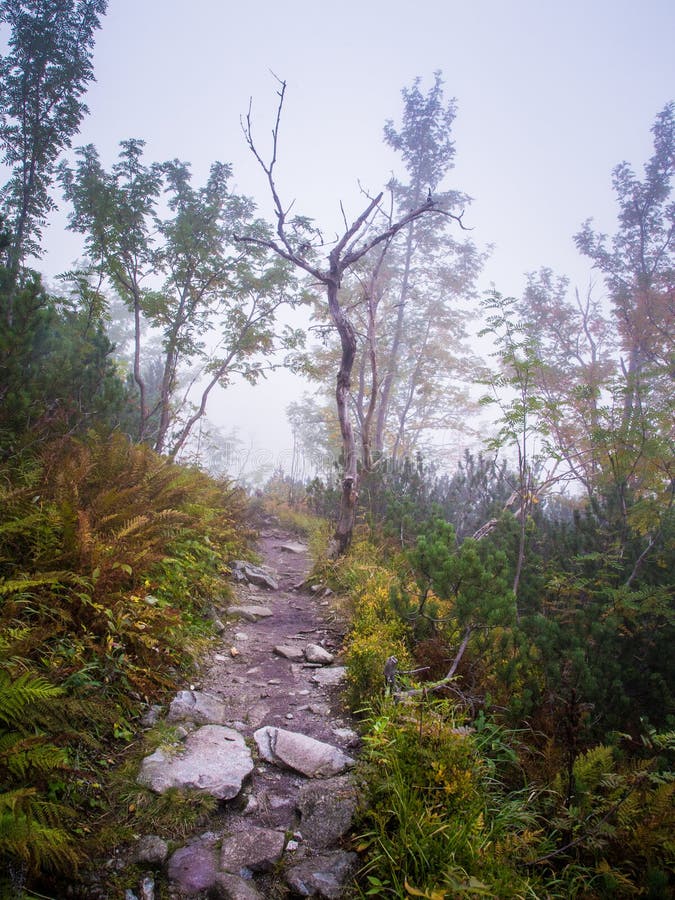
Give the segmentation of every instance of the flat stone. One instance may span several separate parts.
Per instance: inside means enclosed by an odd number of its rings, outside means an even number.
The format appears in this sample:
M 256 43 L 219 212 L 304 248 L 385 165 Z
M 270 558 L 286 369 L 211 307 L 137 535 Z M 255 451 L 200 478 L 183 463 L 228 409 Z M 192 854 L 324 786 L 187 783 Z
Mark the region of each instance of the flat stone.
M 337 747 L 296 732 L 292 732 L 273 726 L 265 726 L 254 732 L 254 738 L 261 756 L 265 761 L 299 772 L 308 777 L 324 777 L 338 774 L 354 764 L 353 760 Z
M 272 590 L 278 590 L 279 584 L 268 569 L 242 560 L 234 560 L 231 565 L 233 578 L 237 581 L 246 582 Z
M 302 786 L 298 795 L 297 808 L 301 816 L 300 828 L 306 843 L 313 848 L 322 849 L 337 843 L 350 828 L 358 805 L 357 789 L 348 775 L 309 783 Z
M 272 617 L 273 611 L 268 607 L 256 604 L 254 605 L 243 605 L 233 606 L 228 609 L 228 615 L 237 616 L 248 621 L 254 622 L 263 618 Z
M 279 549 L 284 552 L 295 554 L 302 554 L 308 552 L 308 549 L 307 545 L 299 542 L 290 542 L 280 545 Z
M 307 661 L 311 663 L 318 663 L 322 665 L 330 665 L 334 660 L 334 655 L 317 644 L 310 643 L 306 645 L 304 652 L 304 656 Z
M 212 841 L 200 841 L 181 848 L 174 853 L 169 861 L 167 871 L 168 877 L 183 893 L 188 895 L 210 890 L 215 884 L 218 873 L 218 856 L 216 848 Z
M 191 721 L 199 725 L 214 724 L 223 725 L 228 719 L 226 705 L 213 695 L 203 692 L 188 690 L 178 692 L 170 706 L 167 718 L 168 722 L 185 721 Z
M 342 682 L 346 677 L 346 667 L 342 666 L 331 666 L 317 671 L 313 674 L 311 679 L 313 682 L 322 686 L 333 686 Z
M 234 821 L 231 833 L 223 838 L 220 859 L 220 869 L 226 872 L 243 876 L 242 869 L 253 871 L 271 871 L 283 854 L 285 835 L 281 831 L 255 826 L 242 818 Z
M 211 889 L 211 896 L 217 900 L 263 900 L 263 896 L 258 891 L 250 880 L 246 880 L 238 876 L 227 873 L 219 873 L 216 877 L 215 881 Z
M 184 748 L 174 755 L 159 749 L 142 761 L 138 781 L 160 794 L 173 787 L 194 789 L 208 794 L 218 799 L 231 799 L 240 792 L 244 780 L 254 768 L 250 751 L 241 734 L 233 729 L 217 725 L 205 725 L 190 734 L 185 741 Z
M 301 661 L 304 657 L 303 650 L 299 647 L 288 645 L 278 645 L 274 647 L 274 653 L 283 658 L 295 661 Z
M 306 859 L 293 866 L 287 871 L 286 880 L 291 889 L 303 897 L 318 897 L 327 900 L 338 900 L 343 896 L 346 883 L 352 876 L 355 870 L 358 859 L 357 854 L 343 851 L 336 851 L 319 856 Z

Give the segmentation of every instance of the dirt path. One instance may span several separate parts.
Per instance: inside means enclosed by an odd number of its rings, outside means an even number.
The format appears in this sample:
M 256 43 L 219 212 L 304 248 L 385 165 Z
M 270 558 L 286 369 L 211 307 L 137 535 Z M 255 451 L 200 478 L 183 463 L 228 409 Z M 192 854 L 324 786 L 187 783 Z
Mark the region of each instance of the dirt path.
M 224 701 L 230 712 L 230 725 L 246 737 L 262 726 L 270 725 L 294 731 L 339 747 L 353 754 L 356 740 L 352 719 L 340 699 L 343 669 L 339 655 L 346 625 L 337 617 L 331 600 L 324 596 L 324 590 L 312 592 L 308 586 L 298 589 L 312 566 L 308 552 L 297 538 L 277 528 L 269 527 L 261 532 L 257 546 L 263 563 L 278 580 L 278 591 L 243 583 L 236 586 L 238 605 L 263 605 L 273 613 L 254 622 L 241 618 L 230 621 L 222 637 L 222 643 L 205 669 L 200 688 Z M 254 770 L 249 795 L 257 809 L 254 818 L 267 827 L 292 827 L 294 823 L 293 809 L 299 785 L 298 775 L 263 763 Z M 285 658 L 275 651 L 275 647 L 295 649 L 299 657 L 308 643 L 321 645 L 335 656 L 334 664 L 326 666 Z
M 278 586 L 259 587 L 250 581 L 264 573 L 248 572 L 249 581 L 238 583 L 221 640 L 191 690 L 180 691 L 168 712 L 173 721 L 176 704 L 187 704 L 184 744 L 172 755 L 158 750 L 141 764 L 143 782 L 162 793 L 180 770 L 182 783 L 225 799 L 195 834 L 169 853 L 167 843 L 159 837 L 140 838 L 133 858 L 151 863 L 159 852 L 165 896 L 177 900 L 208 897 L 223 900 L 273 900 L 290 897 L 312 897 L 335 900 L 349 895 L 358 860 L 346 837 L 357 806 L 357 792 L 349 772 L 359 740 L 348 712 L 340 702 L 345 672 L 339 656 L 345 629 L 325 588 L 303 586 L 311 565 L 307 547 L 291 535 L 269 524 L 260 534 L 258 546 L 264 566 Z M 127 892 L 127 900 L 156 900 L 154 875 L 147 872 L 138 894 Z M 245 766 L 232 792 L 221 792 L 223 778 L 229 778 L 234 757 Z

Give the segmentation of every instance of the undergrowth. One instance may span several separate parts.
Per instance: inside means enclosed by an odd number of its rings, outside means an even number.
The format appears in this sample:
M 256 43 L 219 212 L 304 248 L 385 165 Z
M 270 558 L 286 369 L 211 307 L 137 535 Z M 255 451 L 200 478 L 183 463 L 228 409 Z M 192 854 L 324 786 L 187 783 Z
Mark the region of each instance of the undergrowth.
M 202 472 L 176 464 L 118 434 L 108 437 L 92 434 L 85 440 L 63 439 L 46 446 L 40 456 L 5 464 L 0 472 L 0 784 L 0 891 L 20 891 L 60 872 L 73 876 L 79 860 L 100 851 L 107 840 L 115 840 L 115 828 L 100 829 L 102 814 L 109 811 L 108 790 L 111 775 L 132 748 L 140 714 L 151 704 L 164 699 L 189 672 L 196 654 L 210 641 L 209 610 L 228 601 L 224 578 L 229 560 L 245 552 L 244 494 L 227 482 L 216 482 Z M 193 802 L 180 804 L 181 815 L 191 822 Z M 133 811 L 140 814 L 151 802 L 138 800 Z M 129 803 L 119 829 L 123 835 Z M 161 814 L 153 807 L 149 818 Z
M 456 593 L 473 587 L 459 568 L 454 590 L 438 593 L 440 580 L 424 595 L 428 610 L 434 601 L 434 616 L 427 619 L 424 631 L 410 614 L 415 605 L 414 555 L 391 554 L 360 538 L 343 560 L 322 563 L 321 574 L 336 590 L 350 597 L 351 627 L 346 640 L 348 695 L 353 710 L 362 712 L 364 745 L 359 771 L 365 802 L 355 841 L 363 863 L 357 882 L 358 896 L 442 899 L 464 896 L 502 898 L 583 898 L 644 897 L 661 900 L 669 896 L 674 880 L 675 787 L 673 734 L 644 730 L 641 747 L 627 735 L 608 733 L 604 743 L 581 744 L 581 731 L 567 706 L 568 731 L 543 733 L 525 719 L 514 731 L 512 711 L 488 698 L 499 683 L 505 699 L 520 683 L 513 678 L 510 689 L 499 673 L 518 651 L 513 624 L 492 624 L 488 616 L 467 618 Z M 456 654 L 460 634 L 455 619 L 471 637 L 464 658 L 441 692 L 425 689 L 425 679 L 441 678 Z M 398 658 L 397 693 L 394 697 L 384 682 L 384 663 L 390 655 Z M 445 657 L 435 672 L 423 664 L 432 651 Z M 484 590 L 474 610 L 486 603 Z M 536 665 L 537 655 L 531 651 L 529 666 Z

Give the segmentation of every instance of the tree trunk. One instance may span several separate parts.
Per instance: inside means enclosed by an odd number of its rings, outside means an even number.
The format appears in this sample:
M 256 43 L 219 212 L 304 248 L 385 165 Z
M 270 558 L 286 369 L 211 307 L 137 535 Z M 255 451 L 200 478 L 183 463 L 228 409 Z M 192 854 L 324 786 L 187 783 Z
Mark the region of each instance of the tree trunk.
M 139 290 L 134 286 L 133 295 L 134 335 L 134 357 L 133 368 L 134 380 L 139 390 L 139 417 L 138 439 L 141 443 L 145 438 L 148 425 L 148 414 L 146 398 L 146 387 L 141 368 L 141 308 Z
M 328 299 L 331 316 L 340 336 L 342 352 L 339 370 L 337 375 L 336 396 L 337 409 L 341 432 L 344 463 L 341 499 L 338 520 L 329 551 L 329 555 L 334 558 L 345 553 L 350 546 L 355 522 L 358 487 L 357 457 L 354 434 L 349 413 L 349 398 L 351 383 L 351 375 L 356 353 L 356 334 L 353 326 L 340 307 L 338 296 L 339 286 L 339 275 L 335 275 L 327 284 Z
M 412 221 L 408 226 L 406 238 L 406 248 L 403 275 L 397 311 L 396 325 L 383 379 L 376 426 L 375 445 L 377 452 L 381 454 L 384 449 L 384 440 L 387 416 L 391 393 L 397 369 L 399 349 L 403 334 L 405 307 L 407 299 L 413 252 L 413 241 L 414 225 Z

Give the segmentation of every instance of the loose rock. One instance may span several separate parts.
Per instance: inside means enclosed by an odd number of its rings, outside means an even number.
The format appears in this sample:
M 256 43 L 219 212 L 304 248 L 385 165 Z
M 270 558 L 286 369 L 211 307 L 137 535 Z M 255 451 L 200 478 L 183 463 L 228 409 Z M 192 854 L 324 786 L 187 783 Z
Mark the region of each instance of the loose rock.
M 155 884 L 154 879 L 151 875 L 147 875 L 142 878 L 140 886 L 140 900 L 154 900 L 155 896 Z
M 295 554 L 300 554 L 304 553 L 308 551 L 308 546 L 299 542 L 287 542 L 289 543 L 282 544 L 279 549 L 284 552 Z
M 337 747 L 296 732 L 292 732 L 272 726 L 265 726 L 253 733 L 260 755 L 268 762 L 297 771 L 308 777 L 324 777 L 338 774 L 354 764 L 353 760 Z
M 274 653 L 283 658 L 295 661 L 299 661 L 303 660 L 304 656 L 303 650 L 297 646 L 287 645 L 278 645 L 274 647 Z
M 260 605 L 239 605 L 228 608 L 228 615 L 238 616 L 248 621 L 254 622 L 262 618 L 272 617 L 273 611 L 268 607 Z
M 324 686 L 333 686 L 338 684 L 346 678 L 346 668 L 342 666 L 335 666 L 318 670 L 312 677 L 312 681 L 317 684 Z
M 223 839 L 220 860 L 220 870 L 243 876 L 242 868 L 252 872 L 270 871 L 282 856 L 285 838 L 283 832 L 255 826 L 243 819 L 237 819 L 232 824 L 231 834 Z
M 307 644 L 304 650 L 304 656 L 307 661 L 311 663 L 318 663 L 324 665 L 328 665 L 332 663 L 334 659 L 333 655 L 318 644 Z
M 307 844 L 312 848 L 323 849 L 337 843 L 350 828 L 358 805 L 357 789 L 348 775 L 305 784 L 300 790 L 297 806 L 301 816 L 301 828 Z
M 215 883 L 218 872 L 218 857 L 216 848 L 212 840 L 196 842 L 181 848 L 174 853 L 169 861 L 167 874 L 172 882 L 182 891 L 188 895 L 211 889 Z
M 349 728 L 337 727 L 332 729 L 332 733 L 341 741 L 345 743 L 349 747 L 355 747 L 359 745 L 361 740 L 357 732 Z
M 251 881 L 246 880 L 238 876 L 226 873 L 219 873 L 216 877 L 212 890 L 212 896 L 217 900 L 263 900 L 262 896 L 253 885 Z
M 140 838 L 137 843 L 132 856 L 133 862 L 142 864 L 157 865 L 163 864 L 167 858 L 168 854 L 168 843 L 160 837 L 155 835 L 145 835 Z
M 232 562 L 232 572 L 233 578 L 237 581 L 245 581 L 272 590 L 278 590 L 279 586 L 275 578 L 265 569 L 242 560 L 237 560 Z
M 287 873 L 287 882 L 293 891 L 303 897 L 318 897 L 327 900 L 339 900 L 343 895 L 343 890 L 346 882 L 351 876 L 355 868 L 358 858 L 356 854 L 342 851 L 337 851 L 312 858 L 306 859 L 289 869 Z

